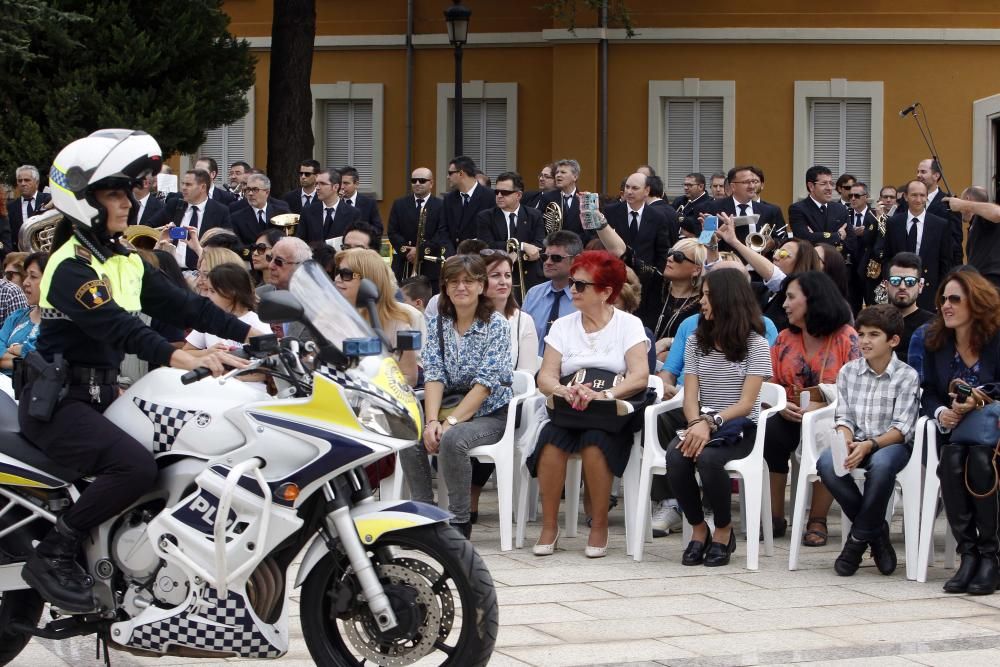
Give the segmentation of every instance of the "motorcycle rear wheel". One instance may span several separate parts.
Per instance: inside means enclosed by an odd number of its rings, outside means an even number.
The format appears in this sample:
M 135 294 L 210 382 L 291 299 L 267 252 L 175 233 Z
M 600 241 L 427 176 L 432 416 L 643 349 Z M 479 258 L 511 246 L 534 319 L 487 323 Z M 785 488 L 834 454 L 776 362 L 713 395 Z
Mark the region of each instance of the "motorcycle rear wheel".
M 0 594 L 0 665 L 6 665 L 17 657 L 32 638 L 30 634 L 18 632 L 10 629 L 10 623 L 16 621 L 31 626 L 37 626 L 44 607 L 44 601 L 34 590 L 24 589 L 25 590 L 7 591 Z
M 313 660 L 319 665 L 334 667 L 350 667 L 363 664 L 408 665 L 428 655 L 440 656 L 440 665 L 471 667 L 486 665 L 492 654 L 498 630 L 498 605 L 493 580 L 483 561 L 471 544 L 455 529 L 443 524 L 434 524 L 386 534 L 367 549 L 397 613 L 402 636 L 388 637 L 378 631 L 367 605 L 361 600 L 360 587 L 344 554 L 331 552 L 317 564 L 304 583 L 300 609 L 303 634 Z

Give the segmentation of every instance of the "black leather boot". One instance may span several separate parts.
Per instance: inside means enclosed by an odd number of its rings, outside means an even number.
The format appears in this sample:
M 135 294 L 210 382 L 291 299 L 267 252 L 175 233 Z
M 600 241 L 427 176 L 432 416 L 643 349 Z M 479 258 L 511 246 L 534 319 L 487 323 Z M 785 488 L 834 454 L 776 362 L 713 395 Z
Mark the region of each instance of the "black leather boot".
M 891 542 L 889 527 L 887 523 L 883 525 L 879 536 L 871 541 L 871 546 L 872 556 L 880 573 L 884 575 L 891 575 L 895 570 L 897 566 L 897 556 Z
M 955 445 L 943 445 L 940 450 L 940 460 L 938 468 L 942 496 L 949 528 L 957 541 L 956 550 L 961 560 L 961 565 L 955 575 L 944 584 L 943 591 L 950 593 L 965 593 L 969 584 L 979 565 L 979 559 L 976 547 L 977 536 L 974 518 L 972 498 L 965 487 L 965 463 L 970 447 Z
M 842 551 L 835 561 L 834 568 L 836 572 L 839 576 L 851 576 L 855 574 L 859 567 L 865 553 L 869 546 L 867 541 L 857 539 L 852 533 L 848 537 Z
M 92 594 L 93 580 L 76 560 L 82 541 L 87 535 L 70 528 L 61 517 L 55 526 L 43 539 L 36 548 L 35 554 L 29 559 L 22 570 L 22 578 L 45 599 L 54 606 L 64 611 L 81 613 L 94 610 L 95 606 Z
M 980 495 L 992 489 L 992 493 L 983 498 L 973 496 L 975 522 L 978 534 L 977 549 L 979 556 L 979 565 L 967 588 L 969 595 L 988 595 L 994 593 L 1000 586 L 1000 495 L 995 488 L 996 480 L 992 463 L 993 447 L 970 447 L 968 458 L 968 484 L 971 490 Z

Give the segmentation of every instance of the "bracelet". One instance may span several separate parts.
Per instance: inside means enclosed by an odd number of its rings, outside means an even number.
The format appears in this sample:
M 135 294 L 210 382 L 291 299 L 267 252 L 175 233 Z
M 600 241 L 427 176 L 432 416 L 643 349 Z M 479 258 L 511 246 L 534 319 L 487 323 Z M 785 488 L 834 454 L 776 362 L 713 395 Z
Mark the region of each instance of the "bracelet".
M 872 454 L 876 452 L 881 448 L 877 442 L 874 438 L 870 438 L 872 439 L 869 439 L 872 445 L 871 454 Z

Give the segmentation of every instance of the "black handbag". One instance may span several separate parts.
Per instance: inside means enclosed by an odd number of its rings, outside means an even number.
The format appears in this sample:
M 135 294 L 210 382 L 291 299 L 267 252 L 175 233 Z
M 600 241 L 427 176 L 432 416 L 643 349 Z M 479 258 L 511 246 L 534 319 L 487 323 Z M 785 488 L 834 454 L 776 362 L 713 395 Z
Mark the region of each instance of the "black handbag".
M 563 398 L 553 394 L 547 398 L 546 407 L 552 423 L 563 428 L 578 430 L 600 430 L 611 433 L 618 433 L 627 429 L 633 432 L 641 429 L 643 409 L 655 401 L 655 391 L 646 388 L 629 397 L 621 397 L 614 400 L 601 399 L 592 401 L 585 410 L 576 410 Z M 563 377 L 560 381 L 562 385 L 588 384 L 596 391 L 609 390 L 618 385 L 624 379 L 624 375 L 603 369 L 581 369 L 574 373 Z

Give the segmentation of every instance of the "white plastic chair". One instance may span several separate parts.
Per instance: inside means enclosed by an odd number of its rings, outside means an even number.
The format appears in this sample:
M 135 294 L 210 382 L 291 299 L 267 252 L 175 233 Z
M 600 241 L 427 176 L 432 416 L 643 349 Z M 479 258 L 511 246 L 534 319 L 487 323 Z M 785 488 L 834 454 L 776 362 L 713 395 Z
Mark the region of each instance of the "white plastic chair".
M 928 566 L 934 562 L 934 529 L 938 499 L 940 498 L 940 480 L 937 474 L 939 459 L 937 443 L 937 421 L 926 417 L 920 417 L 917 428 L 917 437 L 925 440 L 923 448 L 926 453 L 926 460 L 923 478 L 923 493 L 920 526 L 920 536 L 916 568 L 916 581 L 923 583 L 927 581 Z M 955 552 L 956 540 L 946 522 L 944 545 L 944 566 L 949 569 L 955 569 Z
M 513 549 L 513 521 L 514 475 L 516 462 L 515 439 L 517 430 L 515 426 L 518 405 L 535 394 L 536 390 L 533 376 L 525 371 L 513 371 L 513 396 L 508 406 L 507 421 L 504 433 L 500 440 L 493 444 L 477 446 L 469 451 L 469 457 L 494 463 L 496 470 L 501 551 L 509 551 Z M 438 474 L 438 504 L 443 508 L 448 508 L 448 494 L 444 475 Z
M 527 457 L 536 445 L 542 426 L 548 421 L 547 417 L 541 417 L 544 413 L 545 396 L 537 392 L 522 403 L 522 434 L 518 442 L 520 464 L 517 475 L 518 483 L 518 495 L 515 546 L 519 549 L 523 547 L 527 521 L 536 519 L 538 494 L 537 480 L 531 477 L 526 464 Z
M 789 570 L 796 570 L 806 518 L 805 513 L 810 504 L 812 492 L 812 483 L 819 479 L 817 464 L 821 449 L 816 440 L 816 436 L 822 431 L 833 431 L 837 401 L 833 401 L 824 407 L 804 413 L 802 421 L 800 453 L 797 477 L 794 481 L 794 503 L 790 536 Z
M 771 511 L 769 474 L 763 455 L 767 421 L 770 416 L 784 409 L 786 404 L 785 390 L 779 385 L 764 382 L 760 391 L 761 408 L 753 450 L 746 458 L 729 461 L 725 466 L 731 478 L 740 479 L 741 519 L 747 538 L 746 551 L 747 555 L 746 568 L 755 571 L 759 569 L 760 538 L 763 524 L 764 554 L 773 557 L 773 528 L 770 518 Z M 685 519 L 683 527 L 683 543 L 687 543 L 691 539 L 692 528 Z M 763 410 L 763 404 L 771 406 Z

